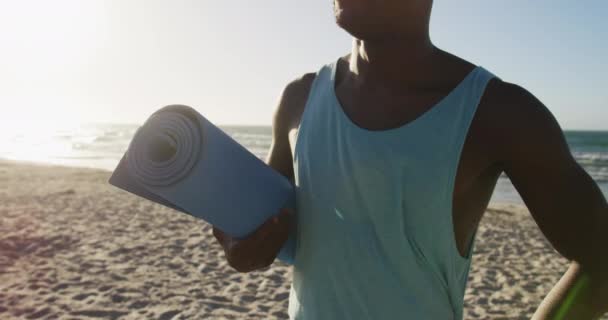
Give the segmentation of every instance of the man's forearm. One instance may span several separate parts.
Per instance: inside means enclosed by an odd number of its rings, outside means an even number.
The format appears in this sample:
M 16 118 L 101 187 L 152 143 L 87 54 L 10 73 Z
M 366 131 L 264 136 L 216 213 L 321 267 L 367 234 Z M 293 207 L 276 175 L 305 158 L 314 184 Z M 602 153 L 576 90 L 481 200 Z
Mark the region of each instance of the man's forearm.
M 581 320 L 596 319 L 608 311 L 608 270 L 597 270 L 593 272 L 586 272 L 578 263 L 573 262 L 567 271 L 559 281 L 545 298 L 537 310 L 532 319 L 537 320 L 552 319 L 550 320 L 574 319 Z

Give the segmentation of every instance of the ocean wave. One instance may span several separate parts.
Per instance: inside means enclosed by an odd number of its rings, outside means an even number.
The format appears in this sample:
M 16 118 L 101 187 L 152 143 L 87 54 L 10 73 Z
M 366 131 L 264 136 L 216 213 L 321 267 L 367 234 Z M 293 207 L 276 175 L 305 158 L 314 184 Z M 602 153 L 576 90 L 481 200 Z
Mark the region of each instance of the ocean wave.
M 89 124 L 42 133 L 38 132 L 29 134 L 25 132 L 16 133 L 0 142 L 0 157 L 48 159 L 49 163 L 58 159 L 69 160 L 72 165 L 80 163 L 90 166 L 102 166 L 106 169 L 119 161 L 126 151 L 133 136 L 139 126 L 127 124 Z M 565 135 L 574 158 L 589 174 L 595 181 L 604 185 L 608 182 L 608 132 L 586 132 L 566 131 Z M 248 126 L 220 126 L 221 129 L 255 155 L 263 161 L 266 157 L 272 141 L 272 127 Z M 504 181 L 509 178 L 503 173 L 500 177 L 500 181 Z
M 595 163 L 608 164 L 608 152 L 574 152 L 573 154 L 576 160 L 580 162 L 591 163 Z

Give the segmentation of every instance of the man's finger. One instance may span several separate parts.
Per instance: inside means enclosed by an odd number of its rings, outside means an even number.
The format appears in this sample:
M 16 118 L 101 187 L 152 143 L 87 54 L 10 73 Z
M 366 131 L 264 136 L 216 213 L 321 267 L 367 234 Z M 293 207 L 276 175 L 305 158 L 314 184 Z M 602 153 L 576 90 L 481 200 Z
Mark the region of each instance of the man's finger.
M 221 230 L 215 227 L 213 227 L 213 234 L 216 239 L 222 244 L 224 243 L 226 236 Z

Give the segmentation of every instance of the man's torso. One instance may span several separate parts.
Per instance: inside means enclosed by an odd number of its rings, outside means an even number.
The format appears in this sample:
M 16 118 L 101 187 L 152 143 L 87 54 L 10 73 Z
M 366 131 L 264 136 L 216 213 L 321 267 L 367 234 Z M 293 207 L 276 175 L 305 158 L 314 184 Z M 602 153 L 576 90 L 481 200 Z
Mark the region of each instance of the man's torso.
M 460 253 L 465 252 L 468 245 L 467 241 L 475 230 L 478 223 L 486 209 L 498 179 L 503 170 L 495 151 L 496 147 L 496 141 L 492 141 L 495 134 L 491 131 L 496 127 L 494 123 L 499 120 L 494 109 L 499 107 L 496 102 L 500 95 L 501 88 L 505 83 L 495 78 L 490 81 L 481 100 L 468 132 L 463 148 L 459 162 L 455 184 L 453 203 L 453 217 L 456 242 Z M 426 93 L 417 97 L 411 96 L 414 103 L 403 108 L 382 109 L 381 104 L 353 106 L 349 99 L 340 97 L 340 90 L 335 89 L 345 113 L 356 124 L 364 128 L 375 130 L 382 130 L 397 127 L 413 121 L 433 106 L 454 87 L 430 93 Z M 289 137 L 290 151 L 295 149 L 295 139 L 302 115 L 305 107 L 307 94 L 314 77 L 309 75 L 302 78 L 301 91 L 298 95 L 302 98 L 296 100 L 298 104 L 289 108 Z M 466 74 L 466 69 L 472 69 L 473 65 L 463 60 L 454 60 L 454 72 L 463 74 L 453 76 L 462 79 Z M 348 69 L 348 62 L 341 58 L 341 65 L 338 69 L 341 74 Z M 336 84 L 340 84 L 340 75 L 337 75 Z

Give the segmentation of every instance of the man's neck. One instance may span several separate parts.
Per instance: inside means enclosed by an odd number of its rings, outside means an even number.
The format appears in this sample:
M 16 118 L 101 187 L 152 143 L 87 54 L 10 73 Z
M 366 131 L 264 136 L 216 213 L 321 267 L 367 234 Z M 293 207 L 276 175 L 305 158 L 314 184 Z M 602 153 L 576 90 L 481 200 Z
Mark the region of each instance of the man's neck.
M 431 67 L 436 59 L 440 50 L 433 45 L 428 36 L 413 37 L 389 41 L 367 41 L 354 39 L 349 64 L 350 76 L 356 87 L 362 88 L 371 87 L 382 87 L 389 90 L 401 90 L 408 87 L 414 87 L 418 85 L 430 76 Z

